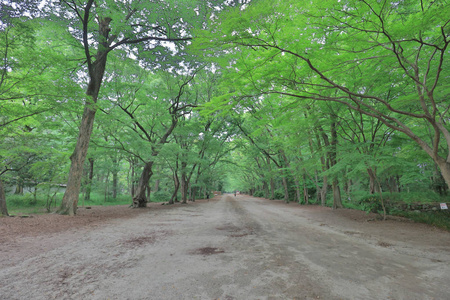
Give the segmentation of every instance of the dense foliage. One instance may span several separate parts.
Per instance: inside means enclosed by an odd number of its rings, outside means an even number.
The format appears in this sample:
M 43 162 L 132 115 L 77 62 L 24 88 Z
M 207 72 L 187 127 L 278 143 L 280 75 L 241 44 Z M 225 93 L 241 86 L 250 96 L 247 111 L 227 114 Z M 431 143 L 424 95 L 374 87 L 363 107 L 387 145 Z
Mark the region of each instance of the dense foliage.
M 184 202 L 207 197 L 215 190 L 227 192 L 242 191 L 265 198 L 342 207 L 351 207 L 386 213 L 404 210 L 402 205 L 423 202 L 437 203 L 446 198 L 450 182 L 449 79 L 450 5 L 444 1 L 280 1 L 167 1 L 66 0 L 45 2 L 35 1 L 2 1 L 0 32 L 0 201 L 3 214 L 8 214 L 6 206 L 31 205 L 38 203 L 49 211 L 59 206 L 61 213 L 76 214 L 76 206 L 85 203 L 107 203 L 119 199 L 139 207 L 150 201 Z M 61 196 L 69 185 L 72 195 Z M 11 194 L 25 194 L 23 201 Z

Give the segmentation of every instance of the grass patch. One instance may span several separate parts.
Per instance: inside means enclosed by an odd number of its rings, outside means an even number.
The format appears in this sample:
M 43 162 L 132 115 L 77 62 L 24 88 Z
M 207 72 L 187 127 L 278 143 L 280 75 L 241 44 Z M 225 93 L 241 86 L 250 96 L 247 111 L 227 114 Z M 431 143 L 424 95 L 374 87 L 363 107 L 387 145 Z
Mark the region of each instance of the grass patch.
M 450 212 L 447 210 L 443 210 L 439 211 L 422 212 L 406 211 L 408 212 L 402 211 L 395 211 L 392 215 L 401 216 L 410 219 L 416 222 L 428 224 L 436 227 L 444 229 L 450 231 Z
M 382 194 L 384 199 L 388 215 L 399 216 L 404 217 L 419 223 L 423 223 L 450 231 L 450 210 L 420 211 L 406 211 L 398 209 L 400 204 L 406 204 L 411 205 L 416 204 L 439 203 L 449 203 L 448 198 L 431 191 L 426 192 L 414 192 L 408 193 L 404 192 L 400 193 L 391 193 L 387 192 Z M 351 194 L 351 200 L 345 201 L 343 198 L 343 204 L 345 208 L 360 210 L 368 212 L 382 213 L 381 203 L 379 194 L 370 195 L 369 193 L 360 191 Z M 331 207 L 333 202 L 332 195 L 328 195 L 327 202 L 327 206 Z
M 109 196 L 105 197 L 105 195 L 92 192 L 90 195 L 90 199 L 88 200 L 84 200 L 83 195 L 80 194 L 80 196 L 78 204 L 79 207 L 88 206 L 104 206 L 125 205 L 129 205 L 132 203 L 132 199 L 130 195 L 117 195 L 116 199 L 111 196 Z M 61 203 L 61 200 L 59 200 L 59 203 Z M 59 199 L 62 199 L 62 195 L 61 198 Z
M 30 214 L 42 214 L 55 211 L 56 209 L 60 207 L 64 193 L 60 193 L 54 194 L 52 199 L 46 195 L 37 193 L 35 198 L 34 194 L 14 195 L 6 195 L 7 206 L 9 214 L 15 215 Z M 106 196 L 104 194 L 92 192 L 89 200 L 84 200 L 84 194 L 79 195 L 78 207 L 95 206 L 105 206 L 126 205 L 130 205 L 132 202 L 132 198 L 129 194 L 123 195 L 117 195 L 116 199 L 111 196 L 104 197 Z M 150 202 L 165 202 L 170 200 L 171 194 L 168 192 L 161 191 L 151 194 Z

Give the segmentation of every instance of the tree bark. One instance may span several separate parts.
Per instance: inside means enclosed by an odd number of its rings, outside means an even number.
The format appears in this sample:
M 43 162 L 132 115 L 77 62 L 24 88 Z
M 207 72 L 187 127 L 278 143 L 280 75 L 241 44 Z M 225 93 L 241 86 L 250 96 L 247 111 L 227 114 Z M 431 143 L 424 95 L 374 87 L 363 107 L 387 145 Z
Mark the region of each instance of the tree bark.
M 95 105 L 97 101 L 104 74 L 107 60 L 108 38 L 110 29 L 109 24 L 112 18 L 99 18 L 99 44 L 95 62 L 89 68 L 89 73 L 90 81 L 86 92 L 87 98 L 85 105 L 76 145 L 73 153 L 70 158 L 71 162 L 66 191 L 63 197 L 61 206 L 57 213 L 61 214 L 67 214 L 72 216 L 76 214 L 81 182 L 83 165 L 86 157 L 93 128 L 96 111 Z M 90 63 L 91 58 L 90 56 L 87 58 Z M 86 49 L 89 45 L 84 45 Z M 84 13 L 90 13 L 88 11 Z
M 309 197 L 307 185 L 306 178 L 307 180 L 306 174 L 303 174 L 303 200 L 306 205 L 310 204 L 309 203 Z M 303 171 L 306 172 L 306 170 Z
M 88 146 L 93 126 L 95 114 L 96 110 L 92 110 L 88 107 L 85 107 L 79 132 L 79 134 L 74 152 L 70 157 L 71 163 L 67 185 L 60 209 L 58 211 L 59 214 L 67 214 L 72 216 L 76 214 L 82 175 L 84 161 L 87 154 Z
M 170 201 L 169 199 L 169 204 L 174 204 L 174 202 L 177 198 L 178 191 L 179 189 L 180 183 L 178 175 L 178 169 L 179 165 L 178 158 L 179 160 L 179 156 L 177 153 L 176 158 L 175 164 L 175 168 L 173 171 L 174 189 L 174 191 L 172 195 Z
M 329 177 L 325 176 L 323 178 L 322 188 L 320 189 L 321 205 L 322 206 L 326 206 L 326 199 L 328 191 L 328 178 Z
M 340 189 L 338 180 L 336 179 L 334 179 L 332 184 L 333 196 L 333 209 L 342 208 L 343 208 L 341 197 Z
M 112 175 L 113 175 L 112 190 L 112 195 L 113 199 L 115 199 L 117 198 L 118 190 L 118 170 L 119 168 L 118 163 L 118 159 L 115 155 L 112 160 L 113 164 Z
M 92 188 L 93 175 L 94 167 L 94 161 L 93 157 L 88 159 L 89 163 L 89 168 L 88 181 L 86 187 L 85 195 L 84 199 L 85 201 L 89 201 L 90 199 L 90 195 Z
M 174 183 L 174 191 L 169 202 L 169 204 L 174 204 L 174 203 L 177 198 L 177 194 L 179 189 L 180 184 L 177 172 L 178 171 L 174 172 L 174 177 L 173 175 Z
M 187 177 L 185 169 L 187 165 L 187 163 L 183 161 L 181 165 L 182 165 L 181 182 L 181 195 L 182 199 L 181 202 L 182 204 L 186 204 L 187 202 L 187 192 L 188 186 Z
M 441 172 L 442 176 L 447 184 L 447 185 L 450 189 L 450 163 L 447 161 L 439 157 L 435 159 L 435 160 Z
M 369 188 L 370 194 L 380 193 L 378 192 L 380 192 L 379 187 L 379 186 L 377 183 L 376 170 L 373 168 L 369 168 L 368 167 L 367 172 L 369 176 Z
M 326 206 L 326 199 L 328 191 L 328 178 L 326 174 L 322 179 L 322 188 L 320 189 L 321 205 L 322 206 Z M 329 169 L 330 162 L 330 158 L 328 153 L 323 153 L 320 158 L 321 163 L 322 167 L 322 171 L 324 172 Z M 318 126 L 317 129 L 320 133 L 324 142 L 325 147 L 329 147 L 330 143 L 327 135 L 324 131 L 322 127 Z M 318 149 L 322 149 L 321 139 L 320 141 L 320 136 L 317 132 L 316 137 L 318 145 Z
M 302 202 L 302 198 L 300 190 L 300 181 L 297 179 L 294 180 L 294 181 L 296 193 L 296 200 L 299 204 L 300 203 Z
M 288 185 L 286 175 L 285 177 L 283 173 L 282 181 L 284 189 L 284 201 L 285 203 L 289 203 L 289 196 Z
M 264 180 L 263 185 L 264 198 L 267 199 L 269 198 L 269 189 L 267 181 L 265 181 Z
M 153 162 L 154 161 L 150 161 L 145 164 L 140 178 L 136 189 L 136 193 L 133 198 L 133 207 L 135 208 L 146 207 L 147 203 L 146 192 L 149 180 L 153 174 L 152 170 Z
M 284 197 L 284 201 L 287 203 L 289 203 L 289 190 L 287 178 L 287 172 L 286 168 L 290 168 L 290 166 L 286 156 L 283 150 L 281 149 L 280 148 L 279 152 L 281 156 L 282 160 L 279 167 L 282 175 L 282 181 L 285 193 Z M 284 165 L 283 163 L 284 161 Z M 284 171 L 283 169 L 284 167 Z
M 330 166 L 333 167 L 337 162 L 337 143 L 338 145 L 337 134 L 335 116 L 333 115 L 332 117 L 333 121 L 331 124 L 331 140 L 330 147 L 331 145 L 330 156 Z M 333 209 L 342 208 L 343 208 L 340 190 L 339 183 L 337 176 L 335 174 L 332 185 L 333 193 Z
M 7 208 L 6 197 L 5 192 L 2 181 L 0 178 L 0 211 L 2 216 L 9 216 Z
M 134 181 L 135 175 L 135 167 L 134 160 L 130 160 L 130 166 L 131 174 L 131 178 L 129 178 L 130 189 L 130 193 L 133 197 L 135 193 L 135 179 Z
M 158 179 L 154 181 L 156 182 L 155 183 L 154 192 L 158 192 L 159 190 L 160 180 Z
M 23 195 L 23 184 L 24 186 L 23 179 L 19 176 L 17 177 L 17 181 L 16 188 L 14 194 L 19 195 Z
M 156 146 L 152 146 L 152 160 L 147 162 L 146 162 L 139 181 L 138 185 L 136 189 L 136 193 L 133 198 L 133 207 L 136 208 L 142 207 L 146 207 L 147 201 L 146 194 L 146 190 L 150 179 L 153 174 L 152 168 L 154 163 L 153 159 L 159 154 L 160 148 L 157 146 L 161 146 L 166 143 L 168 138 L 171 134 L 175 128 L 178 122 L 178 120 L 175 114 L 177 112 L 171 112 L 172 116 L 171 126 L 166 130 L 165 134 L 161 137 Z

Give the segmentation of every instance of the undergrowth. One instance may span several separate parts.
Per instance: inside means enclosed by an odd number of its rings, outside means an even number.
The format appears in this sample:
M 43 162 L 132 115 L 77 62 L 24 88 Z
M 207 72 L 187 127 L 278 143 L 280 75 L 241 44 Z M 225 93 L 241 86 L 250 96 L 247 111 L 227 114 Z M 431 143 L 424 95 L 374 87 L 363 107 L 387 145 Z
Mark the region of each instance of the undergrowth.
M 41 214 L 55 211 L 61 204 L 63 193 L 57 193 L 52 197 L 42 194 L 36 194 L 36 196 L 30 193 L 31 194 L 17 195 L 14 194 L 10 195 L 6 195 L 7 207 L 10 215 L 21 214 Z M 85 200 L 83 194 L 80 194 L 78 203 L 78 207 L 99 206 L 130 205 L 132 201 L 131 195 L 119 195 L 115 198 L 98 193 L 92 192 L 89 200 Z M 150 202 L 162 202 L 170 200 L 170 194 L 166 192 L 158 192 L 151 195 Z

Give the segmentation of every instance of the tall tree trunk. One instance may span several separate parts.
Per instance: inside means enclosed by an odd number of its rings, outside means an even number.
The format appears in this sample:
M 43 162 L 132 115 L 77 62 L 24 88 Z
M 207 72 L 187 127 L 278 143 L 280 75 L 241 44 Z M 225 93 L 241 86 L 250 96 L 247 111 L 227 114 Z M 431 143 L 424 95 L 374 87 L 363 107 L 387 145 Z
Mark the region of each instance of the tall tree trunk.
M 326 199 L 328 191 L 328 178 L 329 177 L 325 176 L 323 178 L 323 185 L 321 189 L 320 188 L 321 205 L 322 206 L 326 206 Z
M 135 208 L 142 207 L 146 207 L 147 201 L 146 195 L 145 195 L 148 184 L 150 179 L 153 174 L 152 169 L 155 157 L 159 154 L 160 148 L 157 146 L 161 146 L 166 143 L 168 138 L 171 134 L 175 128 L 178 122 L 178 120 L 175 114 L 177 112 L 171 112 L 172 118 L 170 127 L 166 130 L 165 134 L 161 137 L 156 146 L 152 147 L 152 159 L 146 163 L 144 167 L 137 187 L 136 192 L 133 198 L 133 207 Z
M 129 178 L 130 180 L 130 193 L 132 196 L 132 198 L 135 194 L 135 165 L 134 160 L 130 160 L 131 178 Z
M 112 195 L 113 199 L 115 199 L 117 198 L 118 184 L 118 174 L 117 170 L 114 170 L 113 173 L 113 178 L 112 191 Z
M 270 176 L 270 200 L 274 200 L 275 199 L 274 195 L 275 189 L 275 184 L 274 179 L 272 173 L 271 162 L 269 157 L 266 158 L 266 159 L 269 172 Z
M 133 206 L 134 208 L 145 207 L 147 206 L 146 189 L 147 190 L 148 183 L 150 179 L 153 174 L 152 169 L 153 165 L 153 161 L 150 161 L 145 164 L 140 178 L 136 189 L 136 192 L 133 198 Z
M 274 194 L 275 190 L 275 182 L 273 177 L 271 177 L 270 180 L 270 188 L 271 186 L 270 193 L 270 200 L 274 200 L 275 198 Z
M 109 177 L 110 173 L 108 170 L 105 180 L 105 185 L 104 198 L 104 202 L 108 202 L 107 201 L 109 190 Z
M 367 172 L 369 176 L 369 188 L 370 194 L 380 193 L 378 192 L 380 192 L 379 187 L 379 186 L 376 181 L 377 181 L 376 170 L 373 168 L 369 168 L 368 167 Z
M 289 190 L 287 178 L 287 172 L 286 168 L 290 168 L 289 162 L 283 150 L 281 149 L 279 152 L 281 156 L 282 160 L 280 164 L 280 170 L 283 177 L 281 178 L 284 180 L 282 180 L 285 193 L 284 197 L 284 201 L 287 203 L 289 203 Z M 284 168 L 285 170 L 281 169 Z
M 169 204 L 174 204 L 174 203 L 177 198 L 177 196 L 180 184 L 177 172 L 176 170 L 174 173 L 173 180 L 174 178 L 174 191 L 172 195 L 170 201 L 169 199 Z
M 92 110 L 88 107 L 85 107 L 75 149 L 70 158 L 71 164 L 66 190 L 64 194 L 61 206 L 58 211 L 59 214 L 67 214 L 72 216 L 76 214 L 82 175 L 84 161 L 86 157 L 89 143 L 94 121 L 96 111 Z
M 156 179 L 154 184 L 154 188 L 153 192 L 155 193 L 159 191 L 160 179 Z M 161 171 L 161 166 L 159 165 L 157 165 L 157 168 L 156 171 L 158 175 Z
M 19 176 L 17 177 L 17 181 L 16 188 L 14 194 L 19 195 L 23 195 L 23 188 L 24 184 L 23 179 Z
M 147 198 L 147 202 L 150 202 L 151 201 L 150 196 L 151 198 L 151 188 L 149 183 L 148 183 L 146 188 Z
M 303 200 L 306 205 L 310 204 L 309 203 L 309 197 L 307 185 L 306 179 L 306 174 L 303 174 Z M 306 172 L 306 170 L 303 171 Z
M 185 170 L 186 164 L 187 166 L 186 162 L 182 162 L 182 166 L 181 181 L 181 194 L 182 198 L 181 202 L 182 204 L 186 204 L 187 202 L 187 193 L 188 185 L 187 178 Z
M 319 171 L 315 170 L 315 174 L 314 179 L 316 190 L 316 202 L 319 203 L 321 202 L 321 196 L 320 194 L 321 190 L 319 184 L 318 172 Z
M 1 178 L 0 179 L 0 211 L 2 216 L 9 216 L 7 208 L 6 197 L 5 192 Z
M 264 198 L 267 199 L 269 198 L 269 189 L 267 181 L 265 181 L 264 180 L 263 185 Z
M 436 162 L 435 164 L 434 173 L 432 178 L 433 186 L 434 190 L 438 192 L 441 196 L 443 196 L 447 195 L 447 192 L 449 188 L 450 187 L 446 185 L 442 169 L 440 172 L 440 168 L 438 164 Z M 445 166 L 442 167 L 445 169 Z
M 154 191 L 155 193 L 159 191 L 160 180 L 158 179 L 155 180 L 155 184 Z
M 113 178 L 112 183 L 112 195 L 113 199 L 115 199 L 117 198 L 118 188 L 118 172 L 119 170 L 118 159 L 116 155 L 117 154 L 115 154 L 112 159 L 113 165 L 112 174 Z
M 180 155 L 176 154 L 175 168 L 173 171 L 174 189 L 174 191 L 172 195 L 170 201 L 169 199 L 169 204 L 174 204 L 175 199 L 177 199 L 177 196 L 180 184 L 178 173 L 179 161 L 178 163 L 179 156 Z
M 282 178 L 282 182 L 284 189 L 284 201 L 285 203 L 289 203 L 289 197 L 288 184 L 286 176 L 283 176 Z
M 337 134 L 335 116 L 333 116 L 333 121 L 331 124 L 331 140 L 330 147 L 331 145 L 330 156 L 330 164 L 332 168 L 337 162 L 337 143 L 338 145 Z M 332 187 L 333 189 L 333 209 L 342 208 L 343 208 L 340 190 L 339 183 L 337 176 L 335 175 L 333 179 Z
M 196 198 L 197 188 L 196 186 L 192 187 L 191 188 L 191 199 L 189 199 L 193 202 L 195 202 Z
M 334 179 L 332 184 L 333 196 L 333 209 L 342 208 L 344 208 L 343 207 L 340 190 L 339 183 L 337 179 L 338 178 Z
M 301 203 L 302 199 L 300 188 L 300 181 L 298 179 L 294 179 L 295 188 L 296 194 L 296 201 L 297 203 Z
M 103 18 L 99 17 L 99 43 L 95 62 L 88 66 L 88 71 L 90 79 L 86 94 L 87 98 L 85 105 L 75 149 L 70 158 L 71 162 L 66 190 L 62 200 L 62 204 L 58 212 L 60 214 L 67 214 L 72 216 L 76 214 L 80 191 L 83 166 L 87 153 L 92 132 L 96 111 L 96 105 L 106 66 L 108 45 L 109 25 L 112 18 Z M 86 60 L 92 61 L 89 54 Z M 86 50 L 89 45 L 85 45 Z M 88 33 L 84 32 L 85 36 Z
M 88 181 L 86 185 L 86 189 L 84 199 L 85 201 L 89 201 L 92 188 L 92 185 L 94 173 L 94 161 L 93 157 L 88 159 L 89 163 L 89 168 Z
M 327 135 L 324 131 L 322 127 L 318 126 L 317 129 L 318 133 L 316 133 L 316 137 L 318 148 L 318 149 L 322 149 L 322 145 L 320 137 L 322 137 L 325 147 L 329 147 L 330 143 Z M 326 199 L 328 191 L 328 179 L 327 175 L 324 175 L 322 179 L 323 183 L 322 182 L 322 187 L 320 190 L 321 206 L 326 206 L 326 203 L 327 199 Z M 321 164 L 322 168 L 322 172 L 324 172 L 329 169 L 330 165 L 330 157 L 329 153 L 323 153 L 320 157 Z

